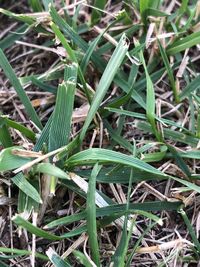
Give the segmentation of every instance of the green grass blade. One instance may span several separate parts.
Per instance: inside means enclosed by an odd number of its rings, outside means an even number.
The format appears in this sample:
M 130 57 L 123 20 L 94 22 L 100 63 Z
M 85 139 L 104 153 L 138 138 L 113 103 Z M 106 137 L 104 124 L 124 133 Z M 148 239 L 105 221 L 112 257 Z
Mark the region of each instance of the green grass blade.
M 7 124 L 3 116 L 0 115 L 0 141 L 4 148 L 5 148 L 13 146 L 13 144 L 11 136 L 9 132 Z
M 52 21 L 50 25 L 52 29 L 57 37 L 61 42 L 66 51 L 70 58 L 72 62 L 76 62 L 78 64 L 78 61 L 74 52 L 71 48 L 67 41 L 66 40 L 64 36 L 56 25 L 55 25 Z M 90 94 L 87 87 L 85 80 L 85 79 L 82 72 L 80 67 L 78 66 L 78 74 L 84 88 L 86 96 L 87 96 L 89 103 L 90 101 Z
M 200 31 L 193 33 L 179 40 L 174 42 L 173 44 L 168 47 L 167 48 L 167 54 L 170 55 L 174 55 L 185 50 L 194 46 L 200 43 Z
M 42 6 L 40 1 L 38 0 L 29 0 L 29 4 L 35 13 L 36 12 L 42 12 Z
M 76 45 L 86 53 L 89 47 L 87 43 L 76 33 L 73 30 L 59 15 L 56 11 L 54 7 L 51 5 L 49 11 L 52 18 L 56 25 L 58 25 L 65 35 L 69 37 Z M 103 72 L 106 66 L 106 65 L 105 61 L 96 53 L 91 54 L 91 60 L 100 71 L 101 72 Z M 130 90 L 130 85 L 123 79 L 117 75 L 114 79 L 114 81 L 124 92 L 128 93 Z M 134 90 L 132 96 L 132 97 L 135 101 L 139 103 L 139 105 L 145 108 L 145 104 L 142 97 L 138 94 L 136 90 Z M 141 88 L 141 85 L 138 85 L 139 88 Z M 156 74 L 156 79 L 158 79 L 157 76 Z M 143 83 L 144 85 L 144 80 Z
M 50 247 L 46 252 L 46 253 L 48 257 L 55 267 L 71 267 L 71 265 L 70 265 L 64 260 Z
M 8 48 L 14 44 L 15 42 L 16 41 L 22 38 L 27 30 L 28 28 L 29 27 L 25 24 L 23 24 L 23 25 L 19 27 L 16 31 L 7 35 L 4 39 L 0 40 L 0 47 L 3 51 L 4 50 Z
M 144 230 L 139 238 L 136 242 L 130 254 L 127 259 L 127 261 L 125 267 L 130 267 L 131 265 L 132 260 L 136 251 L 145 235 L 157 224 L 155 223 L 150 224 L 145 230 Z
M 2 253 L 6 253 L 18 255 L 18 256 L 31 255 L 32 251 L 17 249 L 12 248 L 0 247 L 0 252 Z M 38 258 L 42 260 L 48 261 L 48 257 L 40 253 L 35 252 L 37 253 L 35 254 L 36 258 Z
M 12 18 L 23 22 L 29 24 L 27 25 L 31 25 L 36 22 L 36 19 L 30 16 L 29 16 L 22 14 L 16 14 L 7 10 L 6 10 L 2 8 L 0 8 L 0 13 L 1 13 Z
M 100 183 L 104 183 L 106 184 L 111 183 L 128 184 L 129 180 L 130 172 L 130 168 L 127 168 L 127 166 L 118 165 L 118 169 L 116 166 L 112 167 L 103 167 L 99 173 L 99 175 L 97 177 L 97 182 Z M 147 180 L 151 180 L 155 179 L 155 178 L 159 180 L 163 180 L 163 176 L 161 175 L 157 175 L 149 173 L 148 174 L 144 171 L 141 170 L 137 168 L 133 168 L 134 170 L 134 182 L 144 181 Z M 77 174 L 81 176 L 85 177 L 89 179 L 90 175 L 89 171 L 87 170 L 82 170 L 80 171 L 76 171 Z
M 128 156 L 128 155 L 113 151 L 104 149 L 92 148 L 94 149 L 90 149 L 83 151 L 82 151 L 72 156 L 66 161 L 66 165 L 71 166 L 73 166 L 85 164 L 93 164 L 97 159 L 99 162 L 106 163 L 111 163 L 111 162 L 129 166 L 135 168 L 139 169 L 139 170 L 154 174 L 155 175 L 159 174 L 157 175 L 163 176 L 163 178 L 167 178 L 168 176 L 150 165 L 132 156 Z
M 36 113 L 36 112 L 32 106 L 32 105 L 29 99 L 21 85 L 12 68 L 2 50 L 0 48 L 0 59 L 1 57 L 0 65 L 4 71 L 5 74 L 15 89 L 20 99 L 24 106 L 27 113 L 33 122 L 41 129 L 42 129 L 42 125 L 38 116 Z
M 175 159 L 177 164 L 182 171 L 183 171 L 186 176 L 187 177 L 191 177 L 191 173 L 189 168 L 181 156 L 181 154 L 177 152 L 175 148 L 169 145 L 167 145 L 167 146 L 169 150 L 172 154 Z
M 120 267 L 124 266 L 125 257 L 128 249 L 128 244 L 133 230 L 134 222 L 134 221 L 131 222 L 131 226 L 129 230 L 129 232 L 127 235 L 128 217 L 128 212 L 125 217 L 122 234 L 120 242 L 117 248 L 113 257 L 113 262 L 114 266 L 118 266 Z M 133 180 L 133 169 L 131 168 L 130 176 L 129 181 L 128 191 L 127 196 L 126 211 L 127 213 L 130 207 L 130 199 L 131 191 Z
M 193 183 L 189 182 L 185 180 L 174 177 L 170 177 L 173 179 L 186 186 L 192 190 L 197 192 L 200 193 L 200 187 Z
M 168 210 L 168 211 L 173 210 L 177 210 L 181 207 L 182 203 L 177 201 L 178 202 L 157 201 L 152 201 L 154 202 L 134 203 L 130 203 L 128 212 L 126 209 L 127 205 L 125 204 L 118 204 L 112 205 L 105 207 L 96 209 L 96 217 L 101 217 L 108 216 L 112 214 L 120 214 L 119 216 L 125 215 L 126 213 L 129 214 L 133 213 L 137 210 L 148 211 L 150 212 Z M 82 211 L 82 212 L 61 218 L 60 218 L 49 223 L 43 228 L 48 229 L 62 225 L 67 225 L 72 223 L 78 221 L 85 219 L 87 215 L 86 211 Z
M 85 255 L 81 252 L 77 250 L 74 250 L 73 253 L 74 255 L 80 262 L 84 267 L 93 267 L 93 266 Z
M 44 6 L 46 11 L 48 11 L 50 3 L 51 5 L 53 1 L 54 0 L 42 0 L 42 2 Z
M 128 116 L 134 117 L 139 119 L 146 120 L 146 115 L 142 113 L 132 112 L 133 111 L 124 110 L 116 108 L 112 108 L 112 105 L 109 106 L 104 108 L 107 110 L 111 112 L 112 112 Z M 185 128 L 179 123 L 179 124 L 173 121 L 155 116 L 156 120 L 162 123 L 162 124 L 166 124 L 172 126 L 182 129 L 184 132 L 190 135 L 191 135 L 191 132 Z
M 180 209 L 180 213 L 187 227 L 193 241 L 199 253 L 200 251 L 200 243 L 197 237 L 196 236 L 195 232 L 187 216 L 187 215 L 183 209 Z
M 35 226 L 29 222 L 18 215 L 17 215 L 12 218 L 13 222 L 29 231 L 31 233 L 36 235 L 37 236 L 42 237 L 49 240 L 56 241 L 63 239 L 62 237 L 58 236 L 55 235 L 47 232 Z
M 190 93 L 194 93 L 195 89 L 196 91 L 198 90 L 199 92 L 200 86 L 200 75 L 199 75 L 189 83 L 180 94 L 180 101 L 183 101 L 185 98 L 190 96 L 192 94 Z
M 158 44 L 161 55 L 168 74 L 169 79 L 172 89 L 174 96 L 175 101 L 178 103 L 179 101 L 178 94 L 176 89 L 175 80 L 173 74 L 172 68 L 171 67 L 166 53 L 159 40 L 158 38 Z
M 28 196 L 34 200 L 38 203 L 42 203 L 42 200 L 38 192 L 27 180 L 22 173 L 19 173 L 12 178 L 11 179 L 14 184 Z
M 62 83 L 58 88 L 57 98 L 56 100 L 56 104 L 53 115 L 52 120 L 49 136 L 49 150 L 51 151 L 56 149 L 67 144 L 69 140 L 71 128 L 72 112 L 73 112 L 74 98 L 76 86 L 77 70 L 77 64 L 75 63 L 70 67 L 72 72 L 73 71 L 74 71 L 73 76 L 68 77 L 67 81 Z
M 35 142 L 36 138 L 36 134 L 31 130 L 21 124 L 14 121 L 10 119 L 9 120 L 6 116 L 4 117 L 3 118 L 9 127 L 10 127 L 17 130 L 22 133 L 22 134 L 28 138 L 32 141 Z
M 158 130 L 155 121 L 155 107 L 156 103 L 155 100 L 155 96 L 154 87 L 145 62 L 144 56 L 142 51 L 139 52 L 140 60 L 142 63 L 145 71 L 146 79 L 146 115 L 148 120 L 151 125 L 153 131 L 158 141 L 162 141 L 162 137 L 160 132 Z M 137 46 L 140 44 L 138 43 L 135 45 Z
M 13 146 L 15 147 L 10 147 L 2 150 L 0 153 L 0 172 L 3 172 L 12 170 L 19 167 L 23 165 L 31 160 L 31 158 L 26 158 L 15 155 L 13 151 L 20 148 L 21 147 L 17 147 Z
M 91 24 L 93 25 L 97 24 L 100 20 L 102 16 L 104 7 L 105 7 L 106 1 L 107 0 L 95 0 L 94 4 L 94 8 L 92 10 L 91 20 Z
M 86 207 L 87 213 L 87 231 L 89 238 L 89 243 L 91 251 L 92 259 L 97 266 L 100 267 L 100 258 L 98 241 L 97 232 L 96 213 L 96 205 L 94 199 L 95 199 L 96 183 L 96 176 L 97 176 L 99 172 L 101 167 L 96 163 L 91 173 L 87 195 L 87 209 Z
M 190 135 L 186 134 L 182 132 L 175 131 L 170 129 L 164 128 L 163 130 L 165 138 L 169 138 L 171 140 L 179 142 L 186 144 L 188 144 L 194 147 L 196 147 L 199 141 L 199 139 Z M 141 121 L 137 121 L 136 124 L 137 127 L 145 132 L 152 133 L 153 133 L 152 128 L 148 123 Z
M 120 145 L 125 148 L 130 152 L 132 153 L 133 149 L 132 143 L 131 145 L 127 140 L 126 140 L 116 133 L 116 131 L 112 129 L 111 125 L 109 124 L 107 120 L 106 121 L 105 119 L 104 124 L 110 135 L 113 140 L 114 140 Z
M 39 208 L 39 203 L 37 202 L 32 198 L 31 198 L 24 192 L 20 189 L 19 188 L 18 199 L 18 203 L 17 210 L 20 216 L 27 220 L 28 219 L 30 218 L 32 212 L 38 212 Z M 38 191 L 39 191 L 39 181 L 37 180 L 31 181 L 33 180 L 29 181 L 32 186 Z
M 31 82 L 35 85 L 41 89 L 46 92 L 49 92 L 55 94 L 57 93 L 57 88 L 48 84 L 45 83 L 40 80 L 34 76 L 30 77 Z
M 111 58 L 108 63 L 99 83 L 95 94 L 93 99 L 86 119 L 80 135 L 80 142 L 84 139 L 86 132 L 98 109 L 107 91 L 123 60 L 128 50 L 128 46 L 126 42 L 126 37 L 123 35 L 120 40 Z
M 151 0 L 140 0 L 139 5 L 140 3 L 140 13 L 142 20 L 142 21 L 146 27 L 147 21 L 147 12 L 146 14 L 147 9 L 151 6 L 150 5 Z
M 36 172 L 48 174 L 62 179 L 69 179 L 69 176 L 62 170 L 54 165 L 53 165 L 50 163 L 41 163 L 37 165 L 34 170 Z

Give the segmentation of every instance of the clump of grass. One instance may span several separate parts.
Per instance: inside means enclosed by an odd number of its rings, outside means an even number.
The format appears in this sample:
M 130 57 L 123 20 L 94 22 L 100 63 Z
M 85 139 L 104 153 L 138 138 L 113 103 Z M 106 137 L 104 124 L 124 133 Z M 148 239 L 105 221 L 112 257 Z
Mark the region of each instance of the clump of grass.
M 164 266 L 168 264 L 184 264 L 189 261 L 195 264 L 199 261 L 198 220 L 199 198 L 200 188 L 198 184 L 200 123 L 199 118 L 199 78 L 197 48 L 200 42 L 199 25 L 199 4 L 194 1 L 177 1 L 172 4 L 161 1 L 117 1 L 113 4 L 105 1 L 95 1 L 91 4 L 81 1 L 73 1 L 68 5 L 63 1 L 44 1 L 32 0 L 27 3 L 26 12 L 16 12 L 11 5 L 0 8 L 0 12 L 4 19 L 8 18 L 14 23 L 15 31 L 3 29 L 0 45 L 1 88 L 0 141 L 1 148 L 0 157 L 1 187 L 0 203 L 7 204 L 4 211 L 9 215 L 10 233 L 10 241 L 7 246 L 2 240 L 0 247 L 2 266 L 16 265 L 18 261 L 37 266 L 51 263 L 55 266 L 137 266 L 151 261 L 153 265 Z M 14 242 L 18 233 L 27 237 L 23 247 Z M 15 55 L 13 47 L 22 52 Z M 29 58 L 32 65 L 29 70 Z M 8 196 L 4 191 L 8 188 Z

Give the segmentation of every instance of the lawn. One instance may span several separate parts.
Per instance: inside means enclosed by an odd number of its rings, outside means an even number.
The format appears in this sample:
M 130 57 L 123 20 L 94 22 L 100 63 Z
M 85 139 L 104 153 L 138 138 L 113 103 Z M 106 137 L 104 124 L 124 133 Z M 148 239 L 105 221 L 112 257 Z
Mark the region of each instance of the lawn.
M 200 0 L 135 0 L 113 1 L 97 0 L 91 1 L 63 0 L 0 1 L 0 220 L 0 266 L 47 266 L 63 267 L 72 266 L 101 267 L 157 266 L 182 267 L 199 266 L 200 256 L 200 243 L 199 239 L 200 223 L 200 83 Z

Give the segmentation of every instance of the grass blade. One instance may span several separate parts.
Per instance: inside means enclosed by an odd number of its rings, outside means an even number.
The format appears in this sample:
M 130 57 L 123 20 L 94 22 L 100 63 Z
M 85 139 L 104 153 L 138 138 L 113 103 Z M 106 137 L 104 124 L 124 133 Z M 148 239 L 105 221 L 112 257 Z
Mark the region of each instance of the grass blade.
M 187 227 L 193 241 L 198 251 L 199 253 L 200 251 L 200 244 L 198 238 L 197 238 L 194 230 L 184 210 L 183 209 L 179 209 L 181 210 L 179 211 Z
M 83 266 L 88 267 L 93 267 L 93 266 L 85 255 L 81 252 L 77 250 L 74 250 L 73 252 L 74 256 L 78 259 Z
M 13 146 L 15 147 L 10 147 L 2 150 L 0 153 L 0 172 L 4 172 L 7 171 L 12 170 L 19 167 L 23 165 L 31 160 L 31 158 L 26 158 L 15 155 L 13 151 L 21 147 L 17 147 Z
M 21 124 L 14 121 L 10 119 L 9 119 L 5 116 L 1 116 L 1 118 L 3 118 L 8 126 L 19 131 L 20 132 L 25 136 L 31 140 L 31 141 L 35 142 L 36 138 L 36 134 L 32 131 L 26 127 Z
M 96 209 L 96 217 L 101 217 L 108 216 L 112 214 L 121 214 L 118 216 L 121 216 L 127 213 L 128 214 L 134 213 L 137 210 L 148 211 L 150 212 L 168 210 L 168 211 L 173 210 L 177 210 L 181 207 L 182 203 L 177 201 L 178 202 L 157 201 L 152 201 L 154 202 L 134 203 L 130 203 L 128 212 L 126 209 L 127 205 L 125 204 L 118 204 L 112 205 L 105 207 Z M 86 210 L 85 211 L 58 219 L 51 222 L 43 228 L 48 229 L 62 225 L 67 225 L 72 223 L 78 221 L 85 219 L 87 215 Z
M 92 171 L 90 179 L 89 184 L 87 195 L 87 209 L 86 207 L 87 213 L 87 230 L 89 238 L 89 243 L 91 251 L 92 259 L 96 265 L 100 267 L 100 257 L 99 250 L 97 233 L 96 214 L 96 205 L 94 199 L 95 199 L 96 183 L 96 176 L 97 176 L 99 172 L 101 167 L 96 163 Z
M 158 141 L 160 142 L 162 141 L 162 137 L 160 132 L 158 130 L 155 121 L 155 107 L 156 103 L 155 100 L 155 96 L 154 87 L 150 76 L 148 72 L 144 57 L 143 52 L 141 51 L 139 52 L 140 60 L 142 63 L 145 71 L 146 79 L 146 101 L 146 115 L 148 120 L 151 125 L 153 131 Z M 139 44 L 140 43 L 135 44 L 138 46 Z
M 168 176 L 155 168 L 144 162 L 132 156 L 128 156 L 128 155 L 113 151 L 104 149 L 92 148 L 94 149 L 90 149 L 83 151 L 82 151 L 72 156 L 66 161 L 66 165 L 73 167 L 72 166 L 87 164 L 85 163 L 89 164 L 87 165 L 95 163 L 97 160 L 102 163 L 111 163 L 111 162 L 120 164 L 128 166 L 139 169 L 143 171 L 157 175 L 157 174 L 163 176 L 163 178 L 167 178 Z
M 19 173 L 12 178 L 11 179 L 14 184 L 28 196 L 34 200 L 38 203 L 42 203 L 42 200 L 38 192 L 27 180 L 22 173 Z
M 67 41 L 66 40 L 64 36 L 56 25 L 52 22 L 50 23 L 51 27 L 57 37 L 61 42 L 66 51 L 70 58 L 72 62 L 76 62 L 78 64 L 78 61 L 74 52 L 71 48 Z M 84 90 L 89 102 L 90 102 L 90 92 L 88 90 L 86 82 L 80 67 L 77 65 L 78 69 L 78 73 L 80 80 L 82 83 Z
M 100 105 L 107 91 L 123 60 L 128 50 L 128 44 L 126 43 L 126 39 L 125 35 L 123 35 L 120 40 L 111 58 L 108 63 L 99 83 L 97 88 L 89 110 L 88 115 L 86 119 L 80 135 L 80 142 L 84 139 L 86 132 Z
M 200 88 L 200 76 L 199 74 L 196 78 L 191 81 L 192 82 L 188 84 L 180 94 L 180 101 L 183 101 L 185 98 L 190 96 L 192 92 L 193 94 L 195 90 L 199 90 Z
M 32 251 L 25 250 L 15 249 L 3 247 L 0 247 L 0 252 L 3 253 L 15 254 L 19 256 L 27 255 L 31 255 Z M 47 257 L 44 255 L 40 253 L 38 253 L 36 252 L 35 256 L 40 259 L 43 260 L 48 261 L 48 257 Z
M 42 6 L 39 0 L 29 0 L 29 3 L 32 8 L 34 12 L 42 12 Z
M 26 229 L 31 233 L 36 235 L 37 236 L 42 237 L 49 240 L 56 241 L 63 239 L 63 237 L 57 236 L 53 234 L 47 232 L 35 226 L 29 222 L 18 215 L 17 215 L 12 218 L 13 222 L 17 224 L 17 225 L 22 227 Z
M 51 5 L 49 11 L 52 18 L 56 25 L 58 25 L 65 35 L 66 35 L 81 49 L 86 53 L 89 47 L 87 43 L 75 32 L 73 30 L 59 15 L 56 11 L 54 7 Z M 96 53 L 91 54 L 91 59 L 94 64 L 100 71 L 101 72 L 103 72 L 106 66 L 106 65 L 105 61 Z M 123 91 L 127 93 L 130 91 L 130 87 L 126 80 L 123 79 L 117 75 L 115 76 L 114 81 Z M 133 99 L 141 106 L 145 109 L 145 104 L 142 97 L 134 90 L 132 96 Z M 141 88 L 141 86 L 138 87 Z
M 7 35 L 4 39 L 0 41 L 0 47 L 3 51 L 4 50 L 8 48 L 14 44 L 15 42 L 16 41 L 22 38 L 27 30 L 28 30 L 28 26 L 25 24 L 23 24 L 23 25 L 19 27 L 16 31 Z
M 24 106 L 27 113 L 33 122 L 41 129 L 42 129 L 42 125 L 38 116 L 36 113 L 36 112 L 32 106 L 32 105 L 29 99 L 21 85 L 12 68 L 2 50 L 0 48 L 0 56 L 1 60 L 0 61 L 0 65 L 4 71 L 5 74 L 15 89 L 20 99 Z
M 63 179 L 69 179 L 69 176 L 62 170 L 54 165 L 50 163 L 41 163 L 39 164 L 38 164 L 34 170 L 36 172 L 48 174 L 52 176 L 53 176 Z
M 91 21 L 91 25 L 94 25 L 98 23 L 102 16 L 104 7 L 105 7 L 106 1 L 107 0 L 95 0 L 93 9 L 92 10 Z
M 178 103 L 179 101 L 178 94 L 176 89 L 175 80 L 173 74 L 172 68 L 171 67 L 166 53 L 159 40 L 160 39 L 158 39 L 157 38 L 158 44 L 162 58 L 168 74 L 170 83 L 173 91 L 175 101 Z
M 4 117 L 0 115 L 0 141 L 4 148 L 11 147 L 13 144 L 11 136 L 8 129 L 7 124 L 4 118 L 2 118 Z
M 65 261 L 51 248 L 49 248 L 46 252 L 46 253 L 50 260 L 54 265 L 56 267 L 71 267 L 71 265 L 70 265 Z
M 49 151 L 52 151 L 67 144 L 69 139 L 71 129 L 72 111 L 73 113 L 74 98 L 76 86 L 77 68 L 77 64 L 75 63 L 70 67 L 69 67 L 71 70 L 70 76 L 68 77 L 66 82 L 64 82 L 58 87 L 58 91 L 57 95 L 56 104 L 53 115 L 52 120 L 49 136 Z M 72 72 L 74 76 L 71 76 Z
M 188 48 L 190 48 L 200 43 L 200 31 L 193 33 L 183 38 L 178 40 L 179 41 L 175 41 L 172 45 L 168 46 L 167 50 L 167 54 L 171 56 L 172 55 L 174 55 L 187 49 Z

